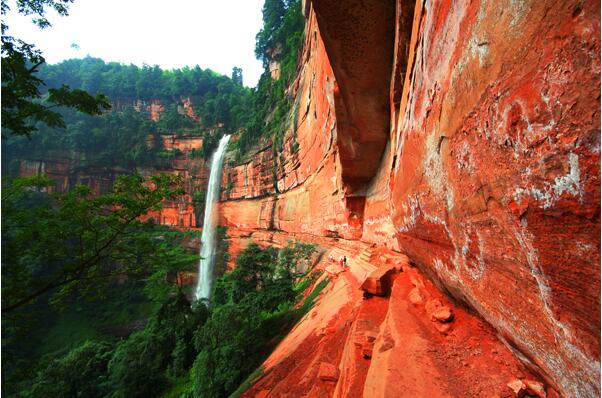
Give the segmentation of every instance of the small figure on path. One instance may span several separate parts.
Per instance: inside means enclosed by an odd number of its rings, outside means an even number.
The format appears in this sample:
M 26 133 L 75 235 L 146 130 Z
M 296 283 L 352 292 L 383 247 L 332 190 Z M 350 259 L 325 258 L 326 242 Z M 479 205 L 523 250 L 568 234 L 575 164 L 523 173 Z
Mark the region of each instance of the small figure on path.
M 347 260 L 346 256 L 343 256 L 343 268 L 346 268 L 347 266 Z

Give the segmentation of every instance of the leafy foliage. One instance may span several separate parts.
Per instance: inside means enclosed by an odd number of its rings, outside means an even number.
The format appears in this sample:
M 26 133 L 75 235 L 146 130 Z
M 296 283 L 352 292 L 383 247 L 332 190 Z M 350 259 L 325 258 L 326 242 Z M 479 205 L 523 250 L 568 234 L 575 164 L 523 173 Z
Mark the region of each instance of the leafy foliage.
M 2 103 L 1 107 L 2 117 L 2 128 L 7 129 L 11 134 L 29 137 L 34 132 L 38 130 L 35 124 L 39 122 L 51 127 L 62 127 L 66 126 L 61 114 L 50 109 L 60 106 L 72 108 L 90 115 L 100 115 L 103 110 L 110 109 L 110 104 L 107 97 L 101 94 L 91 95 L 80 89 L 72 89 L 64 83 L 43 92 L 40 87 L 45 85 L 43 80 L 37 75 L 45 61 L 40 51 L 32 45 L 8 35 L 8 26 L 3 18 L 1 26 L 1 51 Z M 43 29 L 51 25 L 45 17 L 45 10 L 48 6 L 54 9 L 61 15 L 65 16 L 68 12 L 67 6 L 70 0 L 19 0 L 17 4 L 17 11 L 25 15 L 35 15 L 33 22 Z M 1 1 L 1 12 L 4 17 L 10 9 L 6 0 Z
M 94 197 L 89 187 L 78 186 L 67 194 L 48 194 L 42 191 L 50 186 L 48 179 L 42 176 L 14 179 L 3 182 L 2 197 L 2 278 L 2 314 L 7 313 L 27 304 L 45 294 L 53 292 L 52 301 L 58 301 L 76 291 L 83 293 L 100 286 L 118 276 L 146 276 L 155 272 L 164 275 L 168 269 L 189 265 L 194 257 L 185 254 L 182 247 L 165 239 L 166 230 L 150 222 L 142 222 L 138 218 L 149 211 L 158 209 L 162 199 L 172 198 L 182 193 L 180 179 L 166 175 L 152 177 L 152 188 L 138 175 L 119 177 L 112 193 Z
M 107 368 L 113 354 L 113 345 L 103 341 L 86 341 L 63 357 L 56 358 L 37 374 L 31 389 L 29 397 L 62 397 L 73 396 L 91 398 L 106 396 L 110 390 L 110 386 L 107 382 Z
M 291 108 L 291 98 L 285 93 L 292 80 L 296 71 L 299 48 L 301 44 L 304 26 L 304 21 L 299 0 L 265 0 L 263 11 L 264 28 L 256 36 L 256 56 L 263 61 L 265 70 L 253 92 L 250 116 L 236 144 L 239 158 L 243 156 L 251 146 L 263 137 L 268 137 L 277 144 L 286 128 L 287 117 Z M 268 69 L 270 62 L 276 62 L 280 64 L 280 75 L 278 79 L 273 80 Z
M 144 327 L 146 320 L 156 312 L 158 306 L 145 295 L 145 280 L 129 280 L 111 284 L 94 296 L 80 297 L 74 295 L 59 306 L 48 304 L 47 294 L 34 304 L 22 307 L 10 313 L 2 315 L 2 363 L 3 377 L 2 392 L 8 396 L 19 396 L 17 392 L 28 390 L 38 373 L 49 367 L 54 360 L 62 357 L 88 340 L 95 342 L 103 341 L 114 344 L 118 338 L 126 337 L 133 331 Z M 165 294 L 160 300 L 165 300 Z
M 243 84 L 243 76 L 242 72 L 243 72 L 241 68 L 235 66 L 232 71 L 232 75 L 231 77 L 234 82 L 242 86 Z
M 185 396 L 224 397 L 232 393 L 263 360 L 275 342 L 274 338 L 282 335 L 300 314 L 292 308 L 295 288 L 290 277 L 303 262 L 309 261 L 313 253 L 313 246 L 296 243 L 278 251 L 270 247 L 263 249 L 254 243 L 248 246 L 237 260 L 237 270 L 225 275 L 219 279 L 226 300 L 218 303 L 215 297 L 210 308 L 200 301 L 191 306 L 181 291 L 166 296 L 161 306 L 143 330 L 133 333 L 127 339 L 115 344 L 109 341 L 86 341 L 65 353 L 60 353 L 43 363 L 24 392 L 26 396 L 36 397 L 53 396 L 57 397 L 80 396 L 140 397 L 157 396 L 164 392 L 172 396 L 177 383 L 185 384 L 179 391 Z
M 108 367 L 109 375 L 114 397 L 143 397 L 154 396 L 169 385 L 169 381 L 177 378 L 185 374 L 192 364 L 196 355 L 195 347 L 190 343 L 194 331 L 205 323 L 208 315 L 208 309 L 203 305 L 199 305 L 192 308 L 183 294 L 179 293 L 175 296 L 167 299 L 158 312 L 145 329 L 130 336 L 126 341 L 119 344 Z
M 195 395 L 205 397 L 226 397 L 235 390 L 266 356 L 270 341 L 295 320 L 292 305 L 295 299 L 294 280 L 295 270 L 300 262 L 309 260 L 314 250 L 313 245 L 291 244 L 279 252 L 271 247 L 263 249 L 252 242 L 236 259 L 236 268 L 216 281 L 214 289 L 211 314 L 206 324 L 195 336 L 195 344 L 199 352 L 193 368 L 194 386 Z
M 104 113 L 99 117 L 93 117 L 68 109 L 60 109 L 57 113 L 64 122 L 65 129 L 53 128 L 62 126 L 35 124 L 39 132 L 28 139 L 12 136 L 2 142 L 4 172 L 11 170 L 14 160 L 38 158 L 46 159 L 52 154 L 70 153 L 76 158 L 78 166 L 82 168 L 119 167 L 131 170 L 141 166 L 167 167 L 175 155 L 175 151 L 164 151 L 161 134 L 192 135 L 202 135 L 204 143 L 200 155 L 207 160 L 215 149 L 221 134 L 239 130 L 247 122 L 251 91 L 228 78 L 198 67 L 164 71 L 157 67 L 126 65 L 105 62 L 96 58 L 87 58 L 67 60 L 55 65 L 43 65 L 39 74 L 50 86 L 63 82 L 80 89 L 108 94 L 113 102 L 113 111 Z M 151 120 L 147 108 L 153 100 L 161 100 L 164 110 L 157 121 Z M 199 120 L 189 117 L 185 111 L 182 98 L 189 98 Z
M 69 397 L 73 396 L 92 397 L 108 396 L 113 397 L 141 397 L 156 396 L 174 382 L 186 376 L 197 354 L 191 341 L 195 331 L 205 323 L 209 311 L 205 305 L 191 306 L 183 294 L 179 292 L 174 295 L 169 295 L 144 329 L 131 335 L 126 339 L 116 344 L 110 341 L 86 341 L 64 354 L 56 355 L 40 367 L 29 388 L 22 392 L 25 396 L 36 397 Z
M 175 105 L 183 98 L 192 98 L 194 108 L 202 120 L 196 128 L 209 128 L 222 124 L 227 131 L 234 131 L 242 125 L 246 116 L 246 105 L 250 96 L 250 90 L 228 77 L 219 74 L 209 69 L 202 69 L 198 66 L 171 70 L 163 70 L 159 67 L 146 65 L 142 67 L 111 62 L 105 62 L 99 58 L 88 57 L 81 59 L 70 59 L 55 65 L 45 65 L 40 74 L 50 85 L 65 81 L 71 86 L 87 90 L 94 93 L 101 92 L 105 94 L 121 107 L 133 104 L 137 99 L 143 105 L 148 105 L 150 100 L 159 100 L 168 105 L 162 118 L 168 118 L 173 122 L 165 121 L 160 127 L 173 131 L 181 127 L 172 123 L 189 123 L 190 119 L 178 113 Z

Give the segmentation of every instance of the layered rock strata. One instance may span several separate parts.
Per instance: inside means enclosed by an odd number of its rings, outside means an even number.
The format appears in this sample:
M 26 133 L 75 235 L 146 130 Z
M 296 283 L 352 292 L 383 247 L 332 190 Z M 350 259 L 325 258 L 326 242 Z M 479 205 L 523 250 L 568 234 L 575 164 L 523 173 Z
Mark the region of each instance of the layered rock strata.
M 392 8 L 381 2 L 342 0 L 333 5 L 319 0 L 305 2 L 307 24 L 299 74 L 291 89 L 295 103 L 283 151 L 275 153 L 271 147 L 259 151 L 250 162 L 224 170 L 221 220 L 235 236 L 266 230 L 369 242 L 404 252 L 430 278 L 452 297 L 477 311 L 520 358 L 564 396 L 585 397 L 600 395 L 600 6 L 595 1 L 438 1 L 396 2 Z M 358 31 L 348 35 L 340 19 L 346 16 L 357 23 Z M 380 144 L 376 148 L 361 141 L 371 139 L 377 129 Z M 388 53 L 380 46 L 369 45 L 379 40 L 392 44 Z M 362 89 L 364 84 L 374 85 L 375 93 Z M 383 89 L 382 76 L 386 73 L 388 84 Z M 354 147 L 359 157 L 349 156 Z
M 133 169 L 126 169 L 118 167 L 91 167 L 83 164 L 81 153 L 62 151 L 49 151 L 45 154 L 43 159 L 31 159 L 19 160 L 17 174 L 21 176 L 30 176 L 42 173 L 47 175 L 53 184 L 48 191 L 61 192 L 67 192 L 76 185 L 87 185 L 97 195 L 110 192 L 117 177 L 137 172 L 147 177 L 161 173 L 166 173 L 180 176 L 184 183 L 185 194 L 172 200 L 164 201 L 160 210 L 149 213 L 146 218 L 153 218 L 157 223 L 184 228 L 199 228 L 202 224 L 202 210 L 194 207 L 193 193 L 206 190 L 209 169 L 202 158 L 191 156 L 192 151 L 201 148 L 202 142 L 201 137 L 167 135 L 162 137 L 166 151 L 180 150 L 178 154 L 171 159 L 167 168 L 147 167 L 137 167 Z M 153 145 L 150 139 L 148 145 Z

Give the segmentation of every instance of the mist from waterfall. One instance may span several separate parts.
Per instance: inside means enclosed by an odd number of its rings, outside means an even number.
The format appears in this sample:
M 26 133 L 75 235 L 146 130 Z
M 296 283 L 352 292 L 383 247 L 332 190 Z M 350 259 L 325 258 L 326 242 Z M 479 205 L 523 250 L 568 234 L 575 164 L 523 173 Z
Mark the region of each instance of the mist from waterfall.
M 216 238 L 216 217 L 217 209 L 216 204 L 220 197 L 220 189 L 222 165 L 224 155 L 230 136 L 226 135 L 220 139 L 218 147 L 212 156 L 211 161 L 210 175 L 208 183 L 205 206 L 200 255 L 202 257 L 199 263 L 198 281 L 195 294 L 196 299 L 208 299 L 211 293 L 215 260 Z

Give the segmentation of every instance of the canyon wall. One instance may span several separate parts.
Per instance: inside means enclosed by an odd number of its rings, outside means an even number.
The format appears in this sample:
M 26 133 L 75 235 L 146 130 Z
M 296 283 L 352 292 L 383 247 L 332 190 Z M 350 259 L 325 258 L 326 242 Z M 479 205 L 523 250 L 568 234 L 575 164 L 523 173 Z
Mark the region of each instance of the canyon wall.
M 282 153 L 275 152 L 271 145 L 261 149 L 246 163 L 232 167 L 225 167 L 221 186 L 229 188 L 223 191 L 220 212 L 224 224 L 239 230 L 251 230 L 257 228 L 274 229 L 330 236 L 339 236 L 357 239 L 361 237 L 361 211 L 355 211 L 352 198 L 347 196 L 342 183 L 341 166 L 338 154 L 336 116 L 334 105 L 334 94 L 338 89 L 317 25 L 314 14 L 307 20 L 306 35 L 297 78 L 290 89 L 295 98 L 291 119 L 291 128 L 285 133 Z
M 584 397 L 600 395 L 600 4 L 593 1 L 366 1 L 343 0 L 336 3 L 318 0 L 303 2 L 307 22 L 298 75 L 290 90 L 295 100 L 282 151 L 271 147 L 259 148 L 249 162 L 224 168 L 221 220 L 234 238 L 265 229 L 376 243 L 404 253 L 443 290 L 475 310 L 519 356 L 565 396 Z
M 397 163 L 391 170 L 391 216 L 397 229 L 400 248 L 457 297 L 470 304 L 531 362 L 540 367 L 567 396 L 599 396 L 600 308 L 600 55 L 600 9 L 596 2 L 490 2 L 460 3 L 417 8 L 414 23 L 421 28 L 411 39 L 412 66 L 406 73 L 394 143 Z
M 144 218 L 152 218 L 159 224 L 185 228 L 196 228 L 201 227 L 203 214 L 204 196 L 195 202 L 193 194 L 206 191 L 209 167 L 203 159 L 197 156 L 193 156 L 193 150 L 198 151 L 202 145 L 202 138 L 194 136 L 161 135 L 162 145 L 165 150 L 174 154 L 166 166 L 159 167 L 147 165 L 133 168 L 89 166 L 85 164 L 85 155 L 74 151 L 56 150 L 48 150 L 41 156 L 32 156 L 27 159 L 19 159 L 15 161 L 17 166 L 13 173 L 22 176 L 31 176 L 41 173 L 46 174 L 53 184 L 48 190 L 52 192 L 67 192 L 76 185 L 87 185 L 97 195 L 108 193 L 112 188 L 117 177 L 135 172 L 147 177 L 161 173 L 165 173 L 180 176 L 184 184 L 185 194 L 175 199 L 164 201 L 160 210 L 151 212 Z M 154 136 L 150 134 L 146 145 L 154 146 Z
M 90 154 L 82 150 L 57 149 L 58 145 L 48 148 L 38 148 L 26 153 L 4 153 L 6 161 L 3 165 L 3 172 L 8 175 L 30 176 L 43 173 L 54 183 L 48 190 L 58 192 L 67 192 L 76 185 L 87 185 L 97 195 L 108 193 L 112 188 L 117 177 L 137 172 L 146 177 L 163 173 L 180 176 L 184 184 L 185 194 L 175 199 L 164 201 L 160 210 L 151 212 L 144 218 L 152 218 L 157 223 L 182 228 L 201 228 L 204 206 L 204 196 L 209 172 L 207 162 L 201 157 L 203 142 L 202 134 L 198 132 L 189 135 L 163 132 L 162 134 L 149 133 L 144 143 L 149 150 L 160 150 L 161 158 L 151 160 L 126 167 L 117 166 L 105 160 L 101 162 L 89 159 Z M 112 112 L 122 112 L 130 108 L 145 115 L 152 121 L 158 121 L 165 108 L 175 104 L 178 115 L 184 115 L 198 123 L 200 119 L 190 97 L 181 97 L 171 103 L 161 99 L 139 100 L 112 99 Z M 220 134 L 218 126 L 210 131 L 216 136 Z

